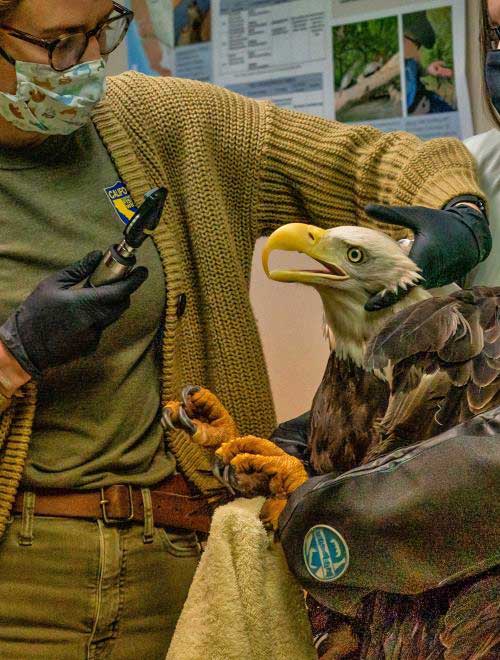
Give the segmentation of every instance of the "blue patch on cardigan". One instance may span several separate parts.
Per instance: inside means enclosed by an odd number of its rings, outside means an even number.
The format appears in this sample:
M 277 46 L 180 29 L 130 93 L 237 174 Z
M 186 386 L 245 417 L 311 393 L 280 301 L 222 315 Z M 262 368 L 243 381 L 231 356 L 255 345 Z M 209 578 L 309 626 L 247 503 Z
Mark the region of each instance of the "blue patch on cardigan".
M 125 185 L 122 181 L 117 181 L 114 185 L 104 189 L 107 196 L 120 220 L 127 226 L 137 211 L 137 209 Z
M 330 526 L 322 525 L 318 525 L 311 528 L 307 533 L 304 540 L 303 549 L 303 558 L 308 571 L 315 579 L 321 582 L 328 582 L 336 580 L 342 576 L 348 568 L 349 562 L 349 550 L 346 542 L 340 533 Z

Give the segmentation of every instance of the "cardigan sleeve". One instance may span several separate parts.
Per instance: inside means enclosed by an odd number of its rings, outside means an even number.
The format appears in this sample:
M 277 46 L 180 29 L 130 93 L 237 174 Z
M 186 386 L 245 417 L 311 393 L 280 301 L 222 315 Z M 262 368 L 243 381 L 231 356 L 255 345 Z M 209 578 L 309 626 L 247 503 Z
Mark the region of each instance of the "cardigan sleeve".
M 368 218 L 364 212 L 365 204 L 416 205 L 440 208 L 453 198 L 463 194 L 474 194 L 484 198 L 477 180 L 475 161 L 461 142 L 451 138 L 439 138 L 424 142 L 409 133 L 399 132 L 387 133 L 366 125 L 349 125 L 281 108 L 267 101 L 256 101 L 208 83 L 176 78 L 153 78 L 132 72 L 108 79 L 107 96 L 114 117 L 106 131 L 127 131 L 141 146 L 140 159 L 155 166 L 166 161 L 173 188 L 183 192 L 203 187 L 206 202 L 235 220 L 240 232 L 250 231 L 252 240 L 268 234 L 285 222 L 303 221 L 327 227 L 343 224 L 357 224 L 381 229 L 398 238 L 408 234 Z M 184 194 L 182 204 L 190 203 Z
M 253 226 L 256 236 L 267 235 L 286 221 L 305 221 L 325 227 L 347 224 L 365 225 L 387 231 L 397 238 L 405 234 L 406 230 L 400 231 L 369 218 L 364 211 L 365 204 L 372 203 L 395 205 L 418 205 L 440 208 L 457 195 L 472 194 L 485 198 L 478 183 L 475 162 L 461 142 L 451 138 L 439 138 L 424 142 L 412 134 L 401 132 L 384 133 L 369 125 L 350 125 L 280 108 L 268 103 L 259 175 L 260 179 L 258 201 L 253 218 Z

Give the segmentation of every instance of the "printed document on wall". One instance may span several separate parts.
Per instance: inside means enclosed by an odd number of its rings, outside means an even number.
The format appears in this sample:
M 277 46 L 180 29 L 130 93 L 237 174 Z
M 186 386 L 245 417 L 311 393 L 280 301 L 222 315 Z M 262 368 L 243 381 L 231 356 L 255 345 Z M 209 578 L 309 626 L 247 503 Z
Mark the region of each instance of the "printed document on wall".
M 151 75 L 169 76 L 174 75 L 208 82 L 212 80 L 211 8 L 211 0 L 128 0 L 128 5 L 135 12 L 135 19 L 131 25 L 127 39 L 129 68 Z
M 331 0 L 232 0 L 213 0 L 214 79 L 216 83 L 247 96 L 272 100 L 278 105 L 322 116 L 326 115 L 332 101 L 332 76 L 331 53 L 328 49 L 328 29 L 331 23 Z
M 466 137 L 472 134 L 472 121 L 465 72 L 465 11 L 464 0 L 435 0 L 424 2 L 413 2 L 370 13 L 357 13 L 353 8 L 359 4 L 351 0 L 345 0 L 332 5 L 331 52 L 333 57 L 334 115 L 340 122 L 369 123 L 383 130 L 406 130 L 426 139 L 443 136 Z

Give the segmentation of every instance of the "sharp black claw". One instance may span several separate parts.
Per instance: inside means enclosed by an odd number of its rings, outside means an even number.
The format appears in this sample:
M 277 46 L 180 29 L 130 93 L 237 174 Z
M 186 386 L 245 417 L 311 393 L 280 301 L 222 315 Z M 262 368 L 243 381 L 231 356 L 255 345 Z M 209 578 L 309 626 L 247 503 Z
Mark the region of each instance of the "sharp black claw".
M 223 479 L 223 473 L 225 465 L 221 459 L 217 456 L 216 456 L 214 460 L 212 472 L 215 477 L 222 483 L 226 485 Z
M 179 410 L 179 421 L 192 436 L 196 432 L 197 428 L 196 426 L 186 413 L 185 409 L 181 406 Z
M 234 495 L 237 491 L 241 493 L 238 483 L 238 477 L 237 473 L 235 469 L 232 465 L 229 464 L 225 466 L 223 476 L 224 481 Z
M 189 397 L 193 394 L 200 391 L 200 386 L 194 385 L 186 385 L 182 390 L 181 394 L 181 398 L 185 406 L 186 404 L 187 406 L 189 399 Z
M 230 470 L 231 466 L 223 463 L 220 458 L 216 457 L 214 462 L 213 469 L 213 473 L 217 480 L 225 486 L 233 496 L 237 494 L 234 488 L 234 479 L 232 478 L 234 475 L 234 469 Z
M 172 423 L 170 414 L 170 410 L 166 407 L 167 408 L 164 408 L 162 413 L 160 422 L 164 429 L 170 428 L 172 430 L 176 430 L 176 426 Z

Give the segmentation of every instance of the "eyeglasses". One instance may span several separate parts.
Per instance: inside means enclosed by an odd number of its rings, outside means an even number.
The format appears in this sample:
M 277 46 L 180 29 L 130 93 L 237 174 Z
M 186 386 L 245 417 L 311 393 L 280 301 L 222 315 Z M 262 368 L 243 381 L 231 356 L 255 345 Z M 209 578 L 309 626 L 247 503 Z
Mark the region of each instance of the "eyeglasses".
M 87 48 L 90 40 L 94 36 L 98 42 L 101 55 L 108 55 L 117 48 L 125 36 L 134 17 L 134 12 L 113 1 L 113 14 L 88 32 L 77 32 L 65 34 L 56 39 L 50 40 L 42 39 L 16 29 L 4 24 L 0 24 L 0 29 L 4 30 L 10 35 L 21 40 L 37 45 L 47 50 L 49 54 L 49 61 L 52 68 L 57 71 L 64 71 L 79 63 Z M 0 55 L 11 64 L 15 65 L 17 61 L 0 47 Z
M 497 50 L 500 42 L 500 26 L 488 26 L 488 34 L 490 46 L 491 50 Z

